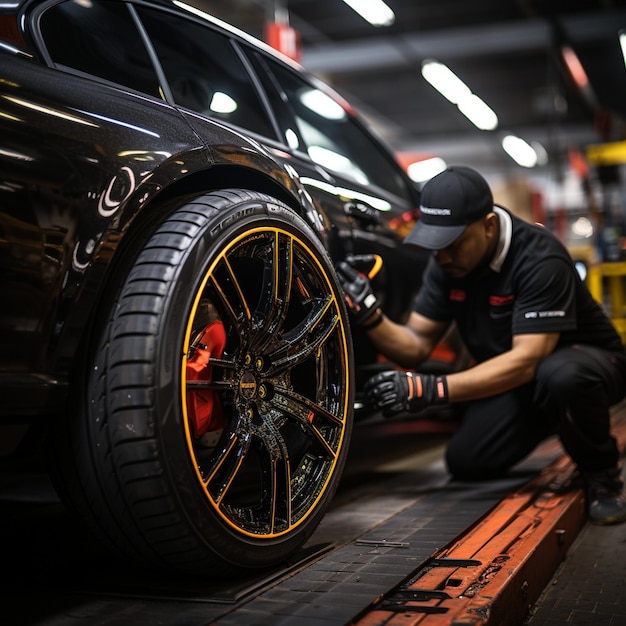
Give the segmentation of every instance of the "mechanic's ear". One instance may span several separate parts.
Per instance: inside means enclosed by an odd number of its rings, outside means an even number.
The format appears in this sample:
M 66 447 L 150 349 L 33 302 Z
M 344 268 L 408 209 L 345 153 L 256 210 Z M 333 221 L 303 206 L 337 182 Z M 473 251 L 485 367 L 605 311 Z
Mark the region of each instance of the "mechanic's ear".
M 499 219 L 496 213 L 492 211 L 485 216 L 484 220 L 485 232 L 488 238 L 491 238 L 499 235 L 498 229 Z

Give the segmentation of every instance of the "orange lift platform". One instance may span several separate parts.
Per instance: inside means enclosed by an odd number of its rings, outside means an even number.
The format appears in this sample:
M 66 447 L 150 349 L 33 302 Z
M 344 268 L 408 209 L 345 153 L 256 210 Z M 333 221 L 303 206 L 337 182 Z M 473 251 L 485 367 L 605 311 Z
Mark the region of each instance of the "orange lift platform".
M 586 523 L 583 490 L 569 484 L 575 469 L 555 438 L 548 440 L 504 479 L 472 483 L 450 481 L 442 460 L 445 434 L 417 451 L 414 443 L 427 440 L 423 424 L 386 422 L 356 431 L 355 451 L 362 447 L 362 458 L 349 461 L 345 481 L 332 507 L 301 553 L 283 568 L 247 580 L 216 582 L 176 578 L 166 579 L 153 572 L 124 569 L 88 544 L 48 494 L 35 510 L 31 491 L 26 508 L 18 508 L 15 502 L 2 508 L 4 570 L 10 577 L 0 588 L 0 617 L 5 624 L 36 626 L 96 625 L 117 626 L 280 626 L 445 626 L 552 626 L 570 623 L 626 625 L 626 597 L 623 580 L 626 551 L 626 526 L 594 527 Z M 623 447 L 626 441 L 626 404 L 614 412 L 614 431 Z M 389 457 L 374 464 L 371 448 L 379 450 L 382 442 L 388 445 Z M 567 569 L 579 562 L 570 582 Z M 605 538 L 588 545 L 590 536 Z M 603 571 L 604 564 L 613 564 L 611 573 Z

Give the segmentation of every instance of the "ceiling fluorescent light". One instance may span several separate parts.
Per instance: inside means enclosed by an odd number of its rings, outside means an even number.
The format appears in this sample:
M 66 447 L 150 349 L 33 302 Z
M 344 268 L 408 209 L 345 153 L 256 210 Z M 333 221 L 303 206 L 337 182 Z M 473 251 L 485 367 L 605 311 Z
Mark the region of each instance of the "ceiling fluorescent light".
M 451 102 L 457 105 L 460 111 L 476 126 L 481 130 L 494 130 L 498 124 L 498 118 L 495 112 L 481 99 L 473 93 L 468 86 L 445 65 L 433 60 L 427 60 L 422 65 L 422 75 L 432 86 Z
M 481 130 L 494 130 L 498 124 L 498 118 L 495 112 L 482 100 L 473 93 L 469 96 L 460 101 L 457 105 L 459 109 L 475 126 Z
M 619 41 L 625 65 L 626 65 L 626 31 L 620 31 L 619 34 Z
M 471 91 L 467 85 L 459 78 L 446 66 L 436 61 L 425 61 L 422 66 L 422 75 L 430 84 L 453 104 L 458 104 L 462 99 L 471 95 Z
M 343 1 L 364 19 L 374 26 L 389 26 L 395 22 L 395 13 L 381 0 L 345 0 Z
M 413 181 L 418 183 L 426 181 L 445 170 L 447 166 L 446 162 L 441 157 L 435 157 L 411 163 L 407 168 L 407 172 L 409 176 Z
M 537 164 L 538 158 L 535 149 L 524 140 L 519 137 L 512 135 L 507 135 L 502 140 L 502 147 L 512 159 L 522 167 L 532 168 Z

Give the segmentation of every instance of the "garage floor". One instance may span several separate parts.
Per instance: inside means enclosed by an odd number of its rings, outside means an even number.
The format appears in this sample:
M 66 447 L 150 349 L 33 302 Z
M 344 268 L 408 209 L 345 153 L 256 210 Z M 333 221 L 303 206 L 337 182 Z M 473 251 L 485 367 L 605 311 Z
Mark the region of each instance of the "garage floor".
M 442 460 L 447 424 L 440 425 L 435 432 L 419 421 L 357 424 L 344 479 L 329 513 L 302 552 L 287 567 L 247 580 L 225 583 L 163 576 L 119 564 L 86 537 L 63 509 L 45 475 L 31 464 L 0 478 L 0 520 L 3 570 L 10 580 L 1 586 L 2 622 L 13 625 L 62 626 L 66 625 L 203 626 L 207 624 L 260 625 L 429 624 L 453 623 L 456 614 L 463 624 L 500 624 L 502 605 L 511 626 L 527 621 L 534 626 L 570 623 L 625 624 L 623 566 L 626 561 L 626 525 L 607 528 L 585 526 L 580 493 L 555 494 L 555 483 L 563 482 L 572 469 L 555 440 L 547 442 L 505 479 L 472 484 L 449 481 Z M 626 408 L 615 413 L 616 424 L 626 436 Z

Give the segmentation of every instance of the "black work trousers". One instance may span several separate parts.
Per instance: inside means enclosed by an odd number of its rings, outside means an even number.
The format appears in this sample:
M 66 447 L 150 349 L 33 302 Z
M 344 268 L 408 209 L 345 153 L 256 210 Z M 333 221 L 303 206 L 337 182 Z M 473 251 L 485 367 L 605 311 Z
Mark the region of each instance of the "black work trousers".
M 610 408 L 626 396 L 626 356 L 589 346 L 575 345 L 557 349 L 542 361 L 532 382 L 495 396 L 470 402 L 463 409 L 460 427 L 451 438 L 445 455 L 449 470 L 458 479 L 478 479 L 498 476 L 531 453 L 538 444 L 551 434 L 558 434 L 565 450 L 582 471 L 599 471 L 617 466 L 619 453 L 616 441 L 610 431 Z

